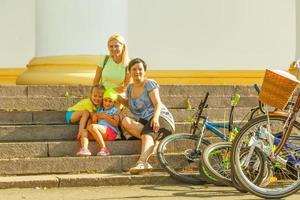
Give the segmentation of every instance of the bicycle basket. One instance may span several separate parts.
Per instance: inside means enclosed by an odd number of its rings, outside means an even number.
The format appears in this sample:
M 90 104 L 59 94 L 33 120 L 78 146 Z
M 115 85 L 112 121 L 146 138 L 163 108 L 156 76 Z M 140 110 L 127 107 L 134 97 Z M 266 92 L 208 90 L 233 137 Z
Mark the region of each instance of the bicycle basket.
M 267 104 L 276 108 L 283 110 L 286 106 L 289 100 L 293 94 L 297 87 L 300 82 L 292 75 L 287 72 L 280 70 L 269 70 L 267 69 L 265 73 L 264 79 L 262 85 L 261 90 L 259 94 L 259 100 L 265 104 Z

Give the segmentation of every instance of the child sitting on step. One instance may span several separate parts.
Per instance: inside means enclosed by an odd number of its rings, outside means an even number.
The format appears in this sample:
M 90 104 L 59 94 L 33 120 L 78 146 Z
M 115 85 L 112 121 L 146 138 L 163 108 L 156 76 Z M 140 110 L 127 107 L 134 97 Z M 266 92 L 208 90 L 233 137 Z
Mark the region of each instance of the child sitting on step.
M 97 154 L 99 156 L 106 156 L 110 154 L 109 150 L 106 146 L 104 141 L 111 141 L 115 140 L 117 136 L 120 132 L 118 128 L 119 120 L 118 110 L 115 106 L 115 102 L 117 99 L 117 93 L 111 88 L 107 88 L 109 89 L 106 89 L 103 95 L 102 105 L 92 117 L 92 124 L 89 125 L 88 128 L 89 131 L 92 135 L 101 149 Z
M 91 153 L 88 149 L 88 134 L 86 129 L 90 118 L 92 113 L 96 111 L 101 104 L 102 102 L 102 96 L 104 91 L 104 87 L 102 86 L 92 86 L 90 92 L 89 97 L 81 100 L 73 106 L 68 108 L 66 114 L 66 120 L 67 124 L 74 124 L 79 122 L 79 127 L 78 132 L 76 138 L 78 141 L 80 138 L 80 144 L 81 148 L 77 155 L 91 155 Z

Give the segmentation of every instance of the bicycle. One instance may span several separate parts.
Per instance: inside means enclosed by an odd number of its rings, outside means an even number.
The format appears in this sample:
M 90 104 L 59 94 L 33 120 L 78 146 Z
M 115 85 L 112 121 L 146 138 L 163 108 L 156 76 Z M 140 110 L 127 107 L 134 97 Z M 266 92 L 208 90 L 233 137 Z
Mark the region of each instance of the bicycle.
M 232 185 L 236 187 L 239 191 L 244 191 L 243 189 L 234 177 L 236 177 L 232 173 L 230 161 L 231 148 L 232 142 L 234 138 L 238 133 L 237 129 L 232 130 L 232 128 L 229 128 L 230 141 L 211 144 L 204 149 L 201 156 L 201 161 L 202 169 L 203 167 L 208 174 L 215 179 L 228 185 Z M 262 172 L 263 168 L 260 167 L 259 163 L 262 162 L 262 156 L 260 152 L 256 150 L 254 155 L 251 159 L 251 169 L 252 167 L 251 173 L 248 173 L 247 176 L 252 182 L 258 183 L 263 181 Z M 258 107 L 261 113 L 265 113 L 262 102 L 259 101 Z M 259 95 L 260 89 L 256 83 L 254 87 Z M 250 116 L 250 120 L 253 119 L 253 111 Z M 277 133 L 277 137 L 280 137 L 280 133 Z M 289 101 L 289 106 L 292 105 Z M 245 155 L 246 151 L 242 153 Z M 275 109 L 272 113 L 276 112 Z M 264 122 L 267 119 L 263 119 Z
M 205 169 L 203 169 L 202 173 L 199 173 L 199 163 L 200 157 L 204 147 L 210 144 L 209 140 L 204 139 L 204 135 L 207 135 L 209 131 L 209 133 L 216 136 L 224 141 L 228 141 L 229 137 L 222 132 L 219 128 L 227 128 L 232 127 L 233 121 L 233 112 L 235 107 L 238 100 L 237 99 L 235 104 L 231 105 L 230 115 L 228 123 L 214 123 L 209 121 L 207 116 L 202 115 L 203 109 L 207 107 L 207 104 L 206 104 L 209 93 L 206 93 L 204 99 L 200 102 L 196 113 L 196 117 L 194 121 L 191 126 L 191 133 L 186 133 L 176 134 L 168 136 L 161 141 L 158 147 L 157 151 L 157 155 L 161 165 L 171 176 L 177 180 L 188 183 L 193 184 L 199 184 L 203 183 L 208 180 L 213 183 L 220 185 L 227 185 L 223 182 L 219 183 L 205 176 Z M 259 107 L 251 110 L 251 118 L 259 109 Z
M 300 133 L 300 123 L 296 121 L 296 116 L 299 111 L 300 105 L 300 94 L 299 94 L 293 107 L 293 110 L 287 116 L 277 115 L 265 115 L 248 122 L 240 131 L 238 135 L 233 142 L 231 154 L 231 163 L 232 169 L 242 186 L 255 195 L 264 198 L 276 199 L 285 197 L 291 195 L 300 189 L 300 141 L 299 137 Z M 249 167 L 249 159 L 252 155 L 252 151 L 260 151 L 265 159 L 259 164 L 266 168 L 262 182 L 254 183 L 245 175 L 246 171 Z M 246 155 L 242 156 L 241 153 L 245 148 L 249 149 Z M 277 137 L 280 132 L 281 138 Z

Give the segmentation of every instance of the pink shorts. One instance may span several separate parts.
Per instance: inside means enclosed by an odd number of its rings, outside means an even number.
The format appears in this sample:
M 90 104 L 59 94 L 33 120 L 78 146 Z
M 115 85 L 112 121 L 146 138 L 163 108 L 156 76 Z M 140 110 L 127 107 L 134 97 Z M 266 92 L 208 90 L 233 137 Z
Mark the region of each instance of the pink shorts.
M 107 127 L 106 131 L 106 135 L 104 135 L 103 139 L 106 141 L 114 141 L 117 135 L 117 134 L 112 128 L 108 127 Z

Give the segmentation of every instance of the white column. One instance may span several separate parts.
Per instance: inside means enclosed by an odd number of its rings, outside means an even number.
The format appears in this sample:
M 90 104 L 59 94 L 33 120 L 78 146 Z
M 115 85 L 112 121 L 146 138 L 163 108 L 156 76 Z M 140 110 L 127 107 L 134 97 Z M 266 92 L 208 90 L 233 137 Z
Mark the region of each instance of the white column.
M 127 39 L 128 18 L 127 13 L 127 0 L 37 0 L 36 8 L 36 56 L 43 56 L 64 55 L 101 54 L 107 54 L 107 39 L 111 34 L 118 33 L 122 35 Z
M 1 29 L 0 34 L 0 68 L 14 68 L 25 67 L 28 62 L 31 58 L 35 56 L 35 0 L 0 0 L 0 25 Z

